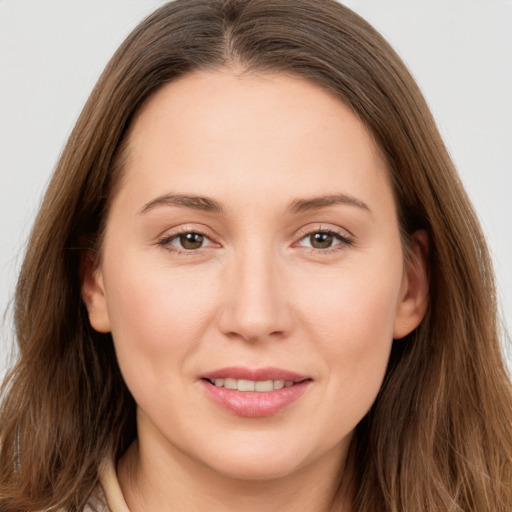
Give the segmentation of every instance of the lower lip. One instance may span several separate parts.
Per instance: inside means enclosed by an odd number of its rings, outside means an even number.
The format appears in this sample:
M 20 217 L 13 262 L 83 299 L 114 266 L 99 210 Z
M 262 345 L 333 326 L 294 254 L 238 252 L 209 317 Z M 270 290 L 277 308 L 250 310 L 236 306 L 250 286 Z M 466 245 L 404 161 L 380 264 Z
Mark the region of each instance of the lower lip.
M 201 382 L 208 396 L 215 402 L 227 410 L 239 416 L 251 418 L 264 417 L 273 415 L 279 412 L 298 399 L 302 396 L 312 381 L 308 380 L 296 383 L 292 386 L 267 392 L 246 392 L 219 387 L 212 384 L 209 381 L 203 380 Z

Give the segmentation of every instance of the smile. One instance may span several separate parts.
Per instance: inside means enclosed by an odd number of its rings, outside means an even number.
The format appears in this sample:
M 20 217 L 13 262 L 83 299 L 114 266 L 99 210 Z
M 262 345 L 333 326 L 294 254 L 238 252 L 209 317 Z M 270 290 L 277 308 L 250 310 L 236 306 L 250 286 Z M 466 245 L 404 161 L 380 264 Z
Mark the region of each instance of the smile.
M 263 368 L 254 370 L 240 367 L 231 367 L 218 370 L 202 375 L 200 381 L 207 397 L 225 410 L 238 416 L 249 418 L 265 417 L 273 415 L 285 410 L 293 403 L 299 400 L 314 382 L 310 377 L 286 370 L 275 368 Z
M 209 382 L 217 387 L 222 387 L 229 389 L 245 392 L 251 391 L 260 392 L 267 392 L 293 386 L 295 381 L 287 380 L 265 380 L 259 381 L 243 379 L 227 378 L 217 378 L 213 380 L 209 380 Z

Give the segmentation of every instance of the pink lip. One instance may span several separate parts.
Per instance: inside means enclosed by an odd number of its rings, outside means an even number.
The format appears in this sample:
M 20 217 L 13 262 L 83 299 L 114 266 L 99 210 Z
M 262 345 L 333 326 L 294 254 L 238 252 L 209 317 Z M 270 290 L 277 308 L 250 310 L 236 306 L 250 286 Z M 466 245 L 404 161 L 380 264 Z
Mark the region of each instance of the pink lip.
M 280 380 L 300 382 L 311 378 L 307 376 L 287 370 L 271 367 L 255 369 L 251 369 L 240 367 L 226 367 L 209 372 L 200 376 L 200 378 L 212 380 L 218 378 L 230 378 L 252 380 L 256 381 L 273 380 Z
M 312 382 L 311 378 L 286 370 L 275 368 L 265 368 L 254 370 L 238 367 L 224 368 L 210 372 L 201 376 L 201 384 L 208 397 L 225 409 L 241 417 L 253 418 L 270 416 L 279 412 L 301 397 Z M 266 380 L 277 380 L 294 381 L 293 386 L 267 392 L 244 392 L 215 386 L 209 381 L 219 378 L 229 378 L 242 379 L 259 381 Z

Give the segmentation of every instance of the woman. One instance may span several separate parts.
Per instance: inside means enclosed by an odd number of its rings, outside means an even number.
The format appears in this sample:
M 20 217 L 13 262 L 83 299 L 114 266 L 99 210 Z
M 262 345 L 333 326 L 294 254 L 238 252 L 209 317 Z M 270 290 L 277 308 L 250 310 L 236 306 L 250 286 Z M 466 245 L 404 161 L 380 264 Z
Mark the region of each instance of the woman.
M 163 6 L 134 30 L 107 66 L 70 137 L 35 224 L 18 285 L 15 310 L 20 359 L 8 378 L 1 416 L 0 502 L 2 510 L 258 510 L 410 511 L 415 510 L 510 510 L 512 503 L 512 430 L 510 385 L 500 353 L 492 269 L 481 230 L 419 90 L 396 54 L 370 26 L 342 5 L 329 1 L 178 1 Z

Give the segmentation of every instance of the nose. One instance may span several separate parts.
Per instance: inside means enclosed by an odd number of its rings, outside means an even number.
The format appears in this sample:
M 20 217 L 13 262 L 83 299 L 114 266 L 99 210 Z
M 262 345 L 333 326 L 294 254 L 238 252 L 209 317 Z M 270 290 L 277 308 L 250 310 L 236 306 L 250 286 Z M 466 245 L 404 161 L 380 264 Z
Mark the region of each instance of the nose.
M 268 339 L 279 339 L 287 336 L 291 328 L 292 323 L 288 297 L 286 291 L 286 279 L 276 257 L 272 255 L 270 250 L 247 251 L 235 258 L 235 262 L 227 271 L 226 285 L 224 289 L 224 298 L 219 317 L 219 329 L 228 337 L 242 339 L 252 343 Z

